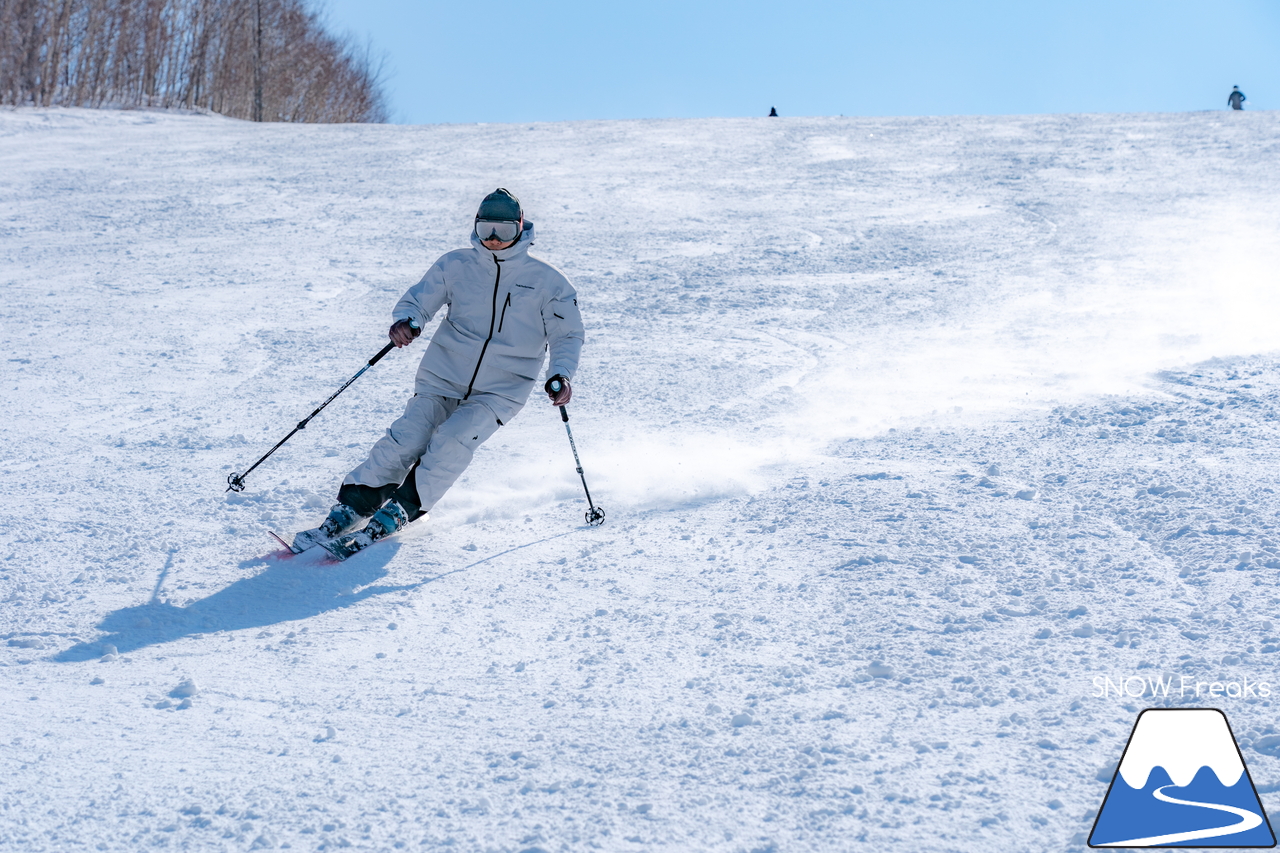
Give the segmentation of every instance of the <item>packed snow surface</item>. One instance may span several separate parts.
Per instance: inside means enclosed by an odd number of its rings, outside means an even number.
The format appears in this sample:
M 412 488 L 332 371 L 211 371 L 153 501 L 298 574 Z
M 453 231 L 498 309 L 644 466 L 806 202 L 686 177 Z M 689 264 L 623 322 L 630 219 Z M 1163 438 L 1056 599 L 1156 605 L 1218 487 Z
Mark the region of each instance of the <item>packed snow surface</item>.
M 1265 112 L 967 118 L 819 118 L 403 127 L 257 125 L 201 115 L 24 109 L 0 111 L 0 513 L 0 848 L 25 851 L 302 849 L 521 851 L 1039 851 L 1081 849 L 1138 711 L 1148 706 L 1223 708 L 1266 806 L 1280 806 L 1280 733 L 1276 733 L 1280 602 L 1280 114 Z M 422 345 L 391 353 L 249 478 L 243 494 L 225 492 L 226 476 L 245 469 L 383 346 L 393 304 L 441 253 L 465 245 L 477 202 L 497 185 L 515 191 L 539 229 L 535 251 L 575 281 L 589 333 L 569 413 L 589 485 L 609 519 L 592 529 L 560 418 L 541 398 L 492 438 L 430 518 L 342 564 L 281 555 L 267 531 L 289 534 L 321 520 L 343 476 L 405 405 Z

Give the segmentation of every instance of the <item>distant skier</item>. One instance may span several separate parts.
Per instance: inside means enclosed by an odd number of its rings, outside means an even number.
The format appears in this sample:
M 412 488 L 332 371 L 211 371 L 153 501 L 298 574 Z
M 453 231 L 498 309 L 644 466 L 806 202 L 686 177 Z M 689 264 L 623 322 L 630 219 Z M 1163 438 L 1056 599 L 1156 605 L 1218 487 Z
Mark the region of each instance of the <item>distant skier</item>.
M 476 215 L 470 247 L 444 254 L 396 304 L 388 337 L 399 348 L 410 344 L 442 306 L 449 306 L 421 361 L 406 411 L 372 447 L 366 460 L 347 475 L 338 492 L 337 501 L 320 527 L 296 534 L 291 548 L 295 553 L 320 544 L 340 560 L 397 531 L 432 508 L 467 467 L 476 448 L 518 413 L 529 397 L 547 349 L 551 355 L 544 387 L 554 406 L 568 403 L 572 394 L 569 381 L 576 368 L 585 336 L 575 292 L 566 277 L 551 265 L 527 253 L 534 240 L 533 222 L 525 220 L 519 200 L 504 188 L 486 195 Z M 342 535 L 370 516 L 368 524 L 358 533 Z M 550 391 L 553 380 L 561 382 L 558 394 Z
M 778 117 L 778 114 L 776 110 L 776 107 L 771 107 L 771 109 L 768 117 Z
M 1243 104 L 1247 99 L 1243 92 L 1241 92 L 1238 86 L 1233 86 L 1233 89 L 1228 98 L 1228 103 L 1233 110 L 1243 110 Z

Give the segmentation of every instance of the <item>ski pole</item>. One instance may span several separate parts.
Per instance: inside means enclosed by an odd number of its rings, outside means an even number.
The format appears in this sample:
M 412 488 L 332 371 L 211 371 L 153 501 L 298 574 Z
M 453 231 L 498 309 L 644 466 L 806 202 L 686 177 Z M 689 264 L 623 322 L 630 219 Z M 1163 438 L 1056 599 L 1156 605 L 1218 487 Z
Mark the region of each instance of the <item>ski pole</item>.
M 589 508 L 585 514 L 585 520 L 588 525 L 599 525 L 603 523 L 606 514 L 603 509 L 594 505 L 588 489 L 578 453 L 569 424 L 569 418 L 566 405 L 560 405 L 559 409 L 565 426 L 575 460 L 577 472 L 581 479 L 588 502 Z M 552 392 L 558 394 L 563 386 L 558 380 L 552 380 L 549 387 Z
M 242 474 L 232 473 L 227 478 L 228 486 L 227 491 L 242 492 L 245 487 L 244 480 L 248 475 L 300 430 L 305 429 L 309 421 L 313 418 L 366 371 L 373 366 L 395 347 L 394 342 L 390 342 L 370 359 L 365 366 L 361 369 L 309 415 L 297 424 L 293 430 L 281 440 Z

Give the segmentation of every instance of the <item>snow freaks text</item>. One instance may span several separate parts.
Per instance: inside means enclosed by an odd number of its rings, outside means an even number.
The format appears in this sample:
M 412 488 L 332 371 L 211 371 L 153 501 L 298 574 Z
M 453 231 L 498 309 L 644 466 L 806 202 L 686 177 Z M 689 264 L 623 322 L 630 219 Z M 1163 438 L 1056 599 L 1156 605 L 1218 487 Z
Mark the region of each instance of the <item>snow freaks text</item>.
M 1092 678 L 1092 698 L 1163 698 L 1167 697 L 1208 699 L 1221 698 L 1235 699 L 1268 698 L 1272 695 L 1273 689 L 1271 683 L 1244 676 L 1236 680 L 1210 680 L 1166 673 L 1152 675 L 1110 676 L 1099 675 Z

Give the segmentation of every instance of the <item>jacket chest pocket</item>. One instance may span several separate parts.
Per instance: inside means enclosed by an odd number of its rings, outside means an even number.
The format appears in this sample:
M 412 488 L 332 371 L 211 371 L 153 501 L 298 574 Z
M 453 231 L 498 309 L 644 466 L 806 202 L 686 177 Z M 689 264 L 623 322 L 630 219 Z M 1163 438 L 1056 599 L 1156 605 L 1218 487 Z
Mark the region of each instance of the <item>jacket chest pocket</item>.
M 501 312 L 497 328 L 497 333 L 501 333 L 505 324 L 507 312 L 512 307 L 512 294 L 508 292 L 502 306 Z
M 536 318 L 539 314 L 536 291 L 531 288 L 522 288 L 518 284 L 506 292 L 499 304 L 496 334 L 505 331 L 509 334 L 517 332 L 521 325 L 527 326 L 532 322 L 531 317 Z

